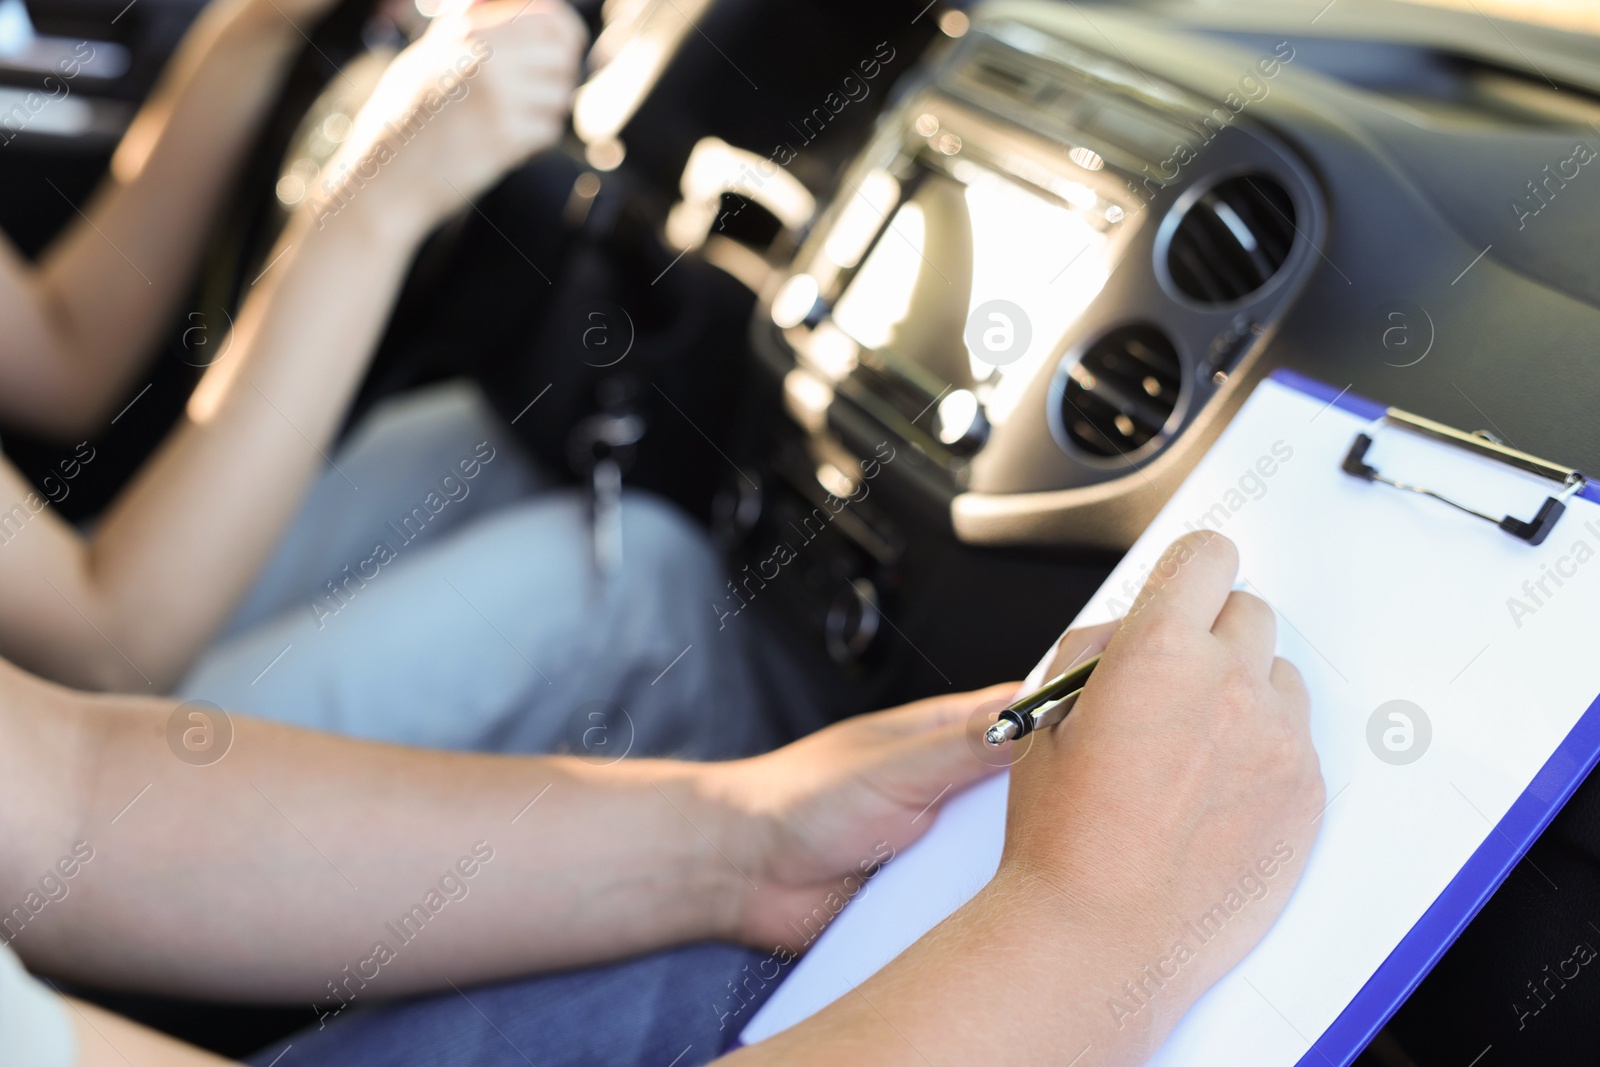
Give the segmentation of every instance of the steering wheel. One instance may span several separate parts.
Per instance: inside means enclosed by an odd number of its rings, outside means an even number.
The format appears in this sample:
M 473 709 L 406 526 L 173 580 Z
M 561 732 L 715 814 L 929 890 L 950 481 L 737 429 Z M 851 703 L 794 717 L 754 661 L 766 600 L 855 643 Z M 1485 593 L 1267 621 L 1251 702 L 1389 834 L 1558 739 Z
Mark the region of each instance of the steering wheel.
M 582 440 L 594 440 L 594 418 L 625 419 L 644 429 L 626 477 L 704 515 L 729 472 L 713 448 L 731 429 L 743 378 L 752 290 L 700 258 L 666 246 L 660 236 L 689 149 L 701 138 L 715 135 L 764 153 L 790 102 L 822 100 L 829 89 L 823 69 L 791 46 L 796 34 L 809 32 L 844 72 L 890 37 L 905 70 L 935 31 L 933 16 L 917 22 L 913 0 L 892 0 L 866 14 L 848 0 L 708 0 L 695 12 L 700 33 L 679 33 L 620 129 L 632 157 L 610 172 L 590 166 L 576 137 L 519 168 L 439 228 L 422 246 L 350 415 L 352 422 L 385 395 L 441 378 L 475 376 L 515 434 L 556 474 L 576 478 L 585 472 Z M 201 306 L 236 309 L 296 200 L 303 195 L 392 54 L 424 25 L 407 0 L 343 0 L 311 34 L 282 91 L 207 263 Z M 813 186 L 827 180 L 865 135 L 888 88 L 872 104 L 846 113 L 792 168 Z M 614 1 L 597 53 L 627 62 L 626 31 L 645 32 L 663 3 Z M 764 92 L 752 98 L 743 70 L 760 70 Z M 578 9 L 596 23 L 599 6 L 591 0 Z

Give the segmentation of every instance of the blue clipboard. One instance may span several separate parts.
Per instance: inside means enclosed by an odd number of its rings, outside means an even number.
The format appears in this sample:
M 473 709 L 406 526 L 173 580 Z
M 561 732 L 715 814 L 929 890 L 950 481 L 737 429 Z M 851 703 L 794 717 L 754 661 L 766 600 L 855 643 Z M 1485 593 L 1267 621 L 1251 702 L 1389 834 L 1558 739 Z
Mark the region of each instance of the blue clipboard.
M 1600 623 L 1600 562 L 1590 563 L 1584 592 L 1564 592 L 1542 608 L 1529 631 L 1504 614 L 1502 593 L 1582 540 L 1600 561 L 1600 488 L 1557 465 L 1411 415 L 1282 369 L 1259 386 L 1073 623 L 1084 626 L 1118 617 L 1172 537 L 1199 526 L 1219 529 L 1240 544 L 1243 573 L 1279 615 L 1280 653 L 1294 660 L 1327 707 L 1312 723 L 1331 796 L 1352 789 L 1325 820 L 1300 887 L 1263 942 L 1193 1007 L 1152 1060 L 1163 1067 L 1242 1063 L 1238 1042 L 1248 1035 L 1257 1060 L 1275 1067 L 1341 1065 L 1354 1061 L 1469 923 L 1600 759 L 1600 667 L 1587 656 L 1570 671 L 1562 669 Z M 947 801 L 931 831 L 873 878 L 871 893 L 851 902 L 753 1017 L 741 1016 L 740 1042 L 750 1044 L 805 1019 L 868 977 L 977 892 L 999 864 L 1007 788 L 1002 775 Z M 1408 689 L 1418 699 L 1439 699 L 1439 754 L 1398 776 L 1359 728 Z M 1397 804 L 1422 805 L 1431 820 L 1388 826 Z M 1307 969 L 1302 952 L 1335 938 L 1338 953 Z M 1512 732 L 1503 731 L 1505 708 L 1525 699 Z M 1510 465 L 1467 459 L 1441 439 Z M 1467 657 L 1483 638 L 1487 626 L 1494 649 Z M 1434 501 L 1401 493 L 1421 481 Z M 1450 685 L 1470 666 L 1475 672 L 1462 690 Z M 1351 667 L 1352 683 L 1324 652 Z M 1418 434 L 1389 433 L 1396 419 Z M 1333 565 L 1345 580 L 1326 580 Z
M 1402 1005 L 1490 899 L 1600 760 L 1600 699 L 1600 694 L 1480 847 L 1339 1016 L 1299 1061 L 1299 1067 L 1324 1067 L 1351 1063 Z M 1375 421 L 1386 415 L 1387 406 L 1285 369 L 1275 370 L 1270 378 L 1360 417 Z M 1593 503 L 1600 503 L 1600 486 L 1590 480 L 1576 495 Z

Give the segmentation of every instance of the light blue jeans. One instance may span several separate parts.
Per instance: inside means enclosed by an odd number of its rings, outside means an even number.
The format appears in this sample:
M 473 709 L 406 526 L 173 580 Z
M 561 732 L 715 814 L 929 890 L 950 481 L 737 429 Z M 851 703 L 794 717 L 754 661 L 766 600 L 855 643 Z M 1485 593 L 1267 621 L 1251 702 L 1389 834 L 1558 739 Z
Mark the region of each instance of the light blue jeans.
M 177 688 L 175 695 L 297 725 L 419 746 L 516 752 L 573 751 L 597 761 L 633 754 L 718 759 L 764 751 L 779 740 L 759 682 L 753 627 L 720 627 L 711 603 L 725 597 L 723 563 L 699 528 L 669 505 L 642 492 L 624 494 L 622 566 L 604 581 L 596 572 L 586 496 L 550 487 L 495 418 L 474 386 L 448 384 L 412 393 L 378 408 L 339 450 L 258 581 L 220 635 Z

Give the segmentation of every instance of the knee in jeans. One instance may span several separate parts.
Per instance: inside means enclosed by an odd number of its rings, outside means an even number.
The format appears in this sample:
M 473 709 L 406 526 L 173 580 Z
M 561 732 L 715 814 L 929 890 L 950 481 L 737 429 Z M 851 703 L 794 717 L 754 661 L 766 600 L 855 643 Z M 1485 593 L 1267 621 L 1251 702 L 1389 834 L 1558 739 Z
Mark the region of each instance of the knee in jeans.
M 711 578 L 719 583 L 723 565 L 706 531 L 673 505 L 647 493 L 630 491 L 624 496 L 623 509 L 624 548 L 623 571 L 639 580 L 657 582 Z
M 384 450 L 390 447 L 407 450 L 416 449 L 418 439 L 435 440 L 439 446 L 469 447 L 486 434 L 499 435 L 498 421 L 479 388 L 467 380 L 452 380 L 387 399 L 381 402 L 361 424 L 349 447 L 359 451 Z

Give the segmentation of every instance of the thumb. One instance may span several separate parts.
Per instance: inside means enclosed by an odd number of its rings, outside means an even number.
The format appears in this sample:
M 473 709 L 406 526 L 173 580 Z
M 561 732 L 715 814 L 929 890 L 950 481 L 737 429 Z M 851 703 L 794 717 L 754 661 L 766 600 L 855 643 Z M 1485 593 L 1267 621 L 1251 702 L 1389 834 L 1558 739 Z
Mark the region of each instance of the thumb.
M 975 691 L 926 698 L 876 714 L 886 733 L 895 737 L 918 735 L 953 723 L 966 721 L 976 709 L 997 700 L 1005 701 L 1017 690 L 1018 682 L 1009 682 L 994 685 Z
M 944 723 L 904 742 L 905 750 L 896 767 L 898 776 L 914 795 L 943 803 L 966 787 L 989 776 L 1003 767 L 999 764 L 982 760 L 975 745 L 982 745 L 979 717 L 967 715 L 957 720 Z M 919 818 L 919 822 L 931 823 L 931 819 Z M 930 807 L 927 814 L 933 814 L 934 808 Z

